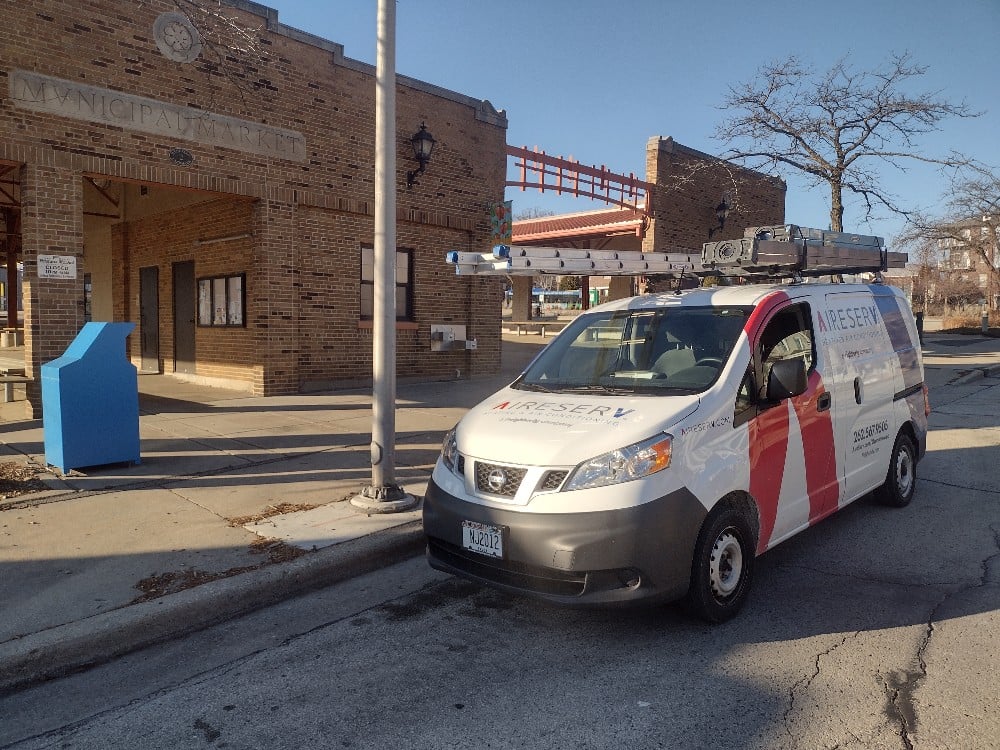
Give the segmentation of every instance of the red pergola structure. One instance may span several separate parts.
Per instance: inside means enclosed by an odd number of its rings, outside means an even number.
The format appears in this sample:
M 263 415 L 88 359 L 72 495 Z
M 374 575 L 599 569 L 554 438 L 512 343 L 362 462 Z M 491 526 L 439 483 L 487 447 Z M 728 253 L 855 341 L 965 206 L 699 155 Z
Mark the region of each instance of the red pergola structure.
M 529 189 L 598 200 L 616 207 L 611 209 L 517 221 L 513 228 L 514 242 L 526 245 L 553 245 L 602 249 L 615 238 L 630 235 L 642 240 L 652 215 L 650 195 L 655 185 L 638 178 L 632 173 L 627 175 L 610 171 L 607 167 L 582 164 L 571 157 L 551 156 L 536 147 L 532 149 L 507 145 L 507 156 L 513 160 L 519 179 L 507 180 L 506 186 L 520 188 L 523 192 Z M 589 276 L 582 276 L 583 307 L 588 307 Z
M 536 147 L 532 151 L 525 146 L 519 147 L 508 145 L 506 150 L 508 157 L 512 157 L 520 179 L 506 181 L 506 187 L 518 187 L 523 191 L 535 188 L 541 192 L 552 191 L 560 195 L 565 194 L 594 199 L 640 212 L 649 217 L 650 202 L 647 198 L 655 185 L 638 178 L 633 174 L 626 175 L 613 172 L 602 166 L 588 166 L 575 161 L 572 157 L 566 158 L 549 155 Z

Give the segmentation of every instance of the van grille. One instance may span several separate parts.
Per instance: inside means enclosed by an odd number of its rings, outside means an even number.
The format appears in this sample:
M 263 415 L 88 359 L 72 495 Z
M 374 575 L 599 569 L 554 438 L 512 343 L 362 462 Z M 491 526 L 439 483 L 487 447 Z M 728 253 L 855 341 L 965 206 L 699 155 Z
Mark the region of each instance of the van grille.
M 569 472 L 562 470 L 564 471 L 551 471 L 546 474 L 541 484 L 540 489 L 543 490 L 558 490 L 564 481 L 568 473 Z
M 478 491 L 505 497 L 514 497 L 526 473 L 526 469 L 508 466 L 477 462 L 475 471 L 476 487 Z

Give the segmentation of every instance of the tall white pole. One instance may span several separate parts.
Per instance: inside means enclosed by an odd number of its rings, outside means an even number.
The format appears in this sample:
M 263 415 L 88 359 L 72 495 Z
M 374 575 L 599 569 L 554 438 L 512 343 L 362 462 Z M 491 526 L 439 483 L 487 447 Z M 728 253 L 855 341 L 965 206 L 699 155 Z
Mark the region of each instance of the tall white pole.
M 395 26 L 396 0 L 378 0 L 376 82 L 374 278 L 373 341 L 373 420 L 371 450 L 372 484 L 352 500 L 352 504 L 370 513 L 384 513 L 406 510 L 416 505 L 416 499 L 405 493 L 395 480 L 395 447 L 396 349 L 395 326 L 396 314 L 395 291 L 396 259 L 396 203 Z

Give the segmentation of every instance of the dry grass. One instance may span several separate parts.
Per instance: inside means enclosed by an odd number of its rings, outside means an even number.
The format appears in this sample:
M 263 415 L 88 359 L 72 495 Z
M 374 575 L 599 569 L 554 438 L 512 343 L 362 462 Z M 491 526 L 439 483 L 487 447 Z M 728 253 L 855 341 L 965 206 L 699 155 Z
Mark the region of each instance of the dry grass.
M 0 499 L 5 499 L 47 490 L 49 487 L 36 477 L 40 471 L 33 467 L 13 462 L 0 463 Z

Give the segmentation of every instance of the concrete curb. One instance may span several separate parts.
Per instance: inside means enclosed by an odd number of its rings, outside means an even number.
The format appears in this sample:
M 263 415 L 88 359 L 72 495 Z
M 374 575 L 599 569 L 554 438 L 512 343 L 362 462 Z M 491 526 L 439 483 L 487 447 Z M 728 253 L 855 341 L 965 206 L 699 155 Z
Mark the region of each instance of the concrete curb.
M 212 582 L 154 600 L 132 605 L 23 637 L 0 645 L 0 694 L 104 662 L 127 653 L 190 633 L 304 593 L 358 576 L 418 555 L 425 545 L 419 520 L 320 550 L 294 560 Z

